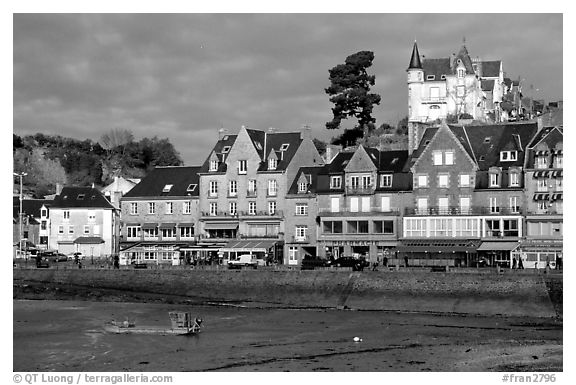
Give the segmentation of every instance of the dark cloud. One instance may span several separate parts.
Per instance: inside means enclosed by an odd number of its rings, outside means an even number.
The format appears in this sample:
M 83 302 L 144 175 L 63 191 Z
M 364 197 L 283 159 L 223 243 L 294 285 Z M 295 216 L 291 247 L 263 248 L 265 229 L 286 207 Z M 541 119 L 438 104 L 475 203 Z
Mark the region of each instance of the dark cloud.
M 382 103 L 374 110 L 378 123 L 394 123 L 407 114 L 405 72 L 414 39 L 418 40 L 420 52 L 429 57 L 446 57 L 458 50 L 464 37 L 470 54 L 487 60 L 502 59 L 508 75 L 534 85 L 536 96 L 551 100 L 562 99 L 562 14 L 96 14 L 16 14 L 14 20 L 14 132 L 20 135 L 42 132 L 96 140 L 106 131 L 118 127 L 132 130 L 137 138 L 156 135 L 169 138 L 188 164 L 198 164 L 206 157 L 220 127 L 224 126 L 234 133 L 242 124 L 256 128 L 296 129 L 307 123 L 318 137 L 329 138 L 336 134 L 324 129 L 324 123 L 330 119 L 331 107 L 324 90 L 328 85 L 328 69 L 344 61 L 347 56 L 360 50 L 371 50 L 376 54 L 371 72 L 377 76 L 374 91 L 382 95 Z

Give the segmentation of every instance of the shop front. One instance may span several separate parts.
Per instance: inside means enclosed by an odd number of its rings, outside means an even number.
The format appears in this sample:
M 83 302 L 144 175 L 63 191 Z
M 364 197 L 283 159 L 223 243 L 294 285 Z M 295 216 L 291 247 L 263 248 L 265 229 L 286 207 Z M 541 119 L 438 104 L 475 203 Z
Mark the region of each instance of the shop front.
M 497 266 L 507 268 L 512 268 L 514 264 L 514 258 L 518 259 L 517 249 L 521 246 L 519 241 L 483 241 L 477 250 L 480 258 L 484 258 L 489 266 Z
M 255 255 L 260 265 L 269 265 L 274 263 L 275 261 L 282 260 L 282 256 L 277 254 L 283 249 L 283 242 L 276 240 L 233 240 L 235 241 L 230 241 L 218 250 L 218 255 L 225 265 L 230 260 L 234 260 L 238 259 L 240 255 L 248 254 Z
M 402 240 L 397 249 L 397 260 L 393 260 L 393 264 L 413 266 L 447 266 L 460 267 L 471 266 L 476 257 L 476 250 L 480 243 L 480 240 L 469 240 L 439 239 L 433 240 L 429 239 L 410 239 Z
M 524 269 L 545 269 L 547 266 L 551 269 L 555 269 L 559 270 L 563 269 L 563 240 L 546 240 L 525 240 L 521 242 L 517 253 L 516 258 L 522 258 Z

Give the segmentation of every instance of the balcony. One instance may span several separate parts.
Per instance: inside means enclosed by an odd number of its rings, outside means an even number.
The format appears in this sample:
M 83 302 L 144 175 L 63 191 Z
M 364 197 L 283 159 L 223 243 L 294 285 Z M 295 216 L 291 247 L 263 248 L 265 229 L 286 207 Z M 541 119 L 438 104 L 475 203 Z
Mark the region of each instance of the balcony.
M 331 208 L 319 208 L 319 216 L 330 217 L 356 216 L 373 216 L 392 215 L 396 216 L 400 214 L 400 208 L 390 208 L 386 211 L 382 211 L 379 207 L 372 207 L 367 211 L 363 211 L 360 209 L 357 211 L 353 211 L 348 207 L 341 207 L 339 212 L 333 212 Z
M 434 104 L 439 103 L 446 103 L 447 101 L 447 97 L 443 96 L 427 96 L 429 97 L 424 97 L 421 99 L 423 103 L 430 103 Z
M 293 235 L 291 238 L 292 243 L 309 243 L 310 241 L 310 235 L 302 236 Z
M 523 209 L 519 207 L 510 208 L 508 207 L 491 207 L 475 206 L 464 208 L 457 206 L 450 206 L 446 207 L 432 206 L 433 207 L 421 208 L 405 208 L 404 213 L 405 216 L 434 216 L 457 215 L 522 215 Z
M 280 235 L 278 234 L 267 234 L 263 235 L 245 234 L 240 234 L 240 239 L 280 239 Z
M 281 210 L 277 210 L 272 213 L 268 211 L 256 211 L 252 212 L 248 211 L 243 211 L 239 212 L 239 217 L 246 218 L 246 217 L 253 218 L 257 218 L 261 217 L 268 218 L 282 218 L 283 216 L 283 211 Z
M 345 192 L 346 195 L 373 195 L 375 190 L 375 186 L 374 185 L 370 185 L 368 186 L 348 187 L 346 187 Z
M 214 213 L 213 213 L 202 211 L 200 214 L 201 218 L 238 218 L 238 214 L 237 213 L 233 214 L 227 211 L 218 211 Z

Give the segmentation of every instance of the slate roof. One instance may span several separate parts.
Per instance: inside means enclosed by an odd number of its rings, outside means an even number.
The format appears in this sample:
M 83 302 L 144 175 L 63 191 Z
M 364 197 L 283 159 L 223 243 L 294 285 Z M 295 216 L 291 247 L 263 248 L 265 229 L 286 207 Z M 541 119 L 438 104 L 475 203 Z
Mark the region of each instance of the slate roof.
M 310 182 L 309 189 L 311 193 L 316 193 L 320 185 L 324 183 L 319 177 L 319 174 L 325 171 L 326 166 L 314 166 L 310 167 L 301 167 L 298 171 L 291 186 L 289 188 L 287 194 L 298 194 L 298 182 L 302 174 L 310 175 Z M 326 176 L 328 174 L 323 174 Z
M 484 77 L 499 77 L 500 71 L 501 61 L 499 60 L 497 61 L 482 61 L 481 64 L 482 72 L 481 76 Z
M 171 167 L 159 167 L 155 168 L 151 171 L 142 179 L 140 183 L 130 190 L 122 199 L 140 197 L 198 197 L 200 188 L 199 183 L 199 174 L 201 167 L 197 166 L 173 166 Z M 187 191 L 189 186 L 195 184 L 196 186 L 193 191 Z M 163 192 L 166 185 L 172 185 L 169 191 Z
M 412 53 L 408 69 L 420 69 L 423 67 L 422 66 L 419 53 L 416 42 L 414 44 Z
M 450 67 L 450 58 L 440 58 L 438 59 L 424 59 L 423 61 L 424 79 L 427 81 L 444 81 L 441 78 L 442 75 L 449 75 L 453 72 Z M 433 75 L 435 76 L 434 80 L 427 80 L 429 75 Z
M 41 214 L 41 208 L 44 204 L 47 208 L 52 204 L 53 200 L 39 199 L 22 199 L 22 213 L 35 218 L 40 218 Z M 20 201 L 18 195 L 13 198 L 13 218 L 18 218 L 20 210 Z
M 545 127 L 538 132 L 532 140 L 528 147 L 527 152 L 527 163 L 526 161 L 527 168 L 534 168 L 535 158 L 535 152 L 534 147 L 543 141 L 547 144 L 549 149 L 551 150 L 555 147 L 557 143 L 563 142 L 563 129 L 560 127 Z
M 223 160 L 228 154 L 223 152 L 224 147 L 232 147 L 235 142 L 237 135 L 225 135 L 217 141 L 209 155 L 205 161 L 200 168 L 200 173 L 204 173 L 209 172 L 210 158 L 215 152 L 219 159 L 219 166 L 217 172 L 226 172 L 226 165 Z
M 264 131 L 252 129 L 246 129 L 246 131 L 251 139 L 254 146 L 257 151 L 260 158 L 261 159 L 263 159 L 264 151 L 264 144 L 265 136 L 268 134 L 264 132 Z
M 264 156 L 261 155 L 262 162 L 258 171 L 264 171 L 268 170 L 268 163 L 267 165 L 268 156 L 271 151 L 275 151 L 277 156 L 278 161 L 276 171 L 281 170 L 285 170 L 290 163 L 297 151 L 302 141 L 300 132 L 279 132 L 277 133 L 265 133 L 266 137 L 265 149 L 266 153 L 265 155 L 262 150 L 259 154 L 264 154 Z M 280 151 L 280 149 L 283 144 L 287 144 L 288 148 L 284 151 Z M 262 139 L 262 144 L 264 144 L 264 139 Z
M 461 46 L 460 50 L 456 56 L 456 59 L 460 59 L 464 65 L 466 69 L 466 73 L 469 74 L 474 74 L 474 72 L 471 59 L 469 55 L 468 51 L 465 45 Z M 455 59 L 453 72 L 455 73 L 456 66 L 457 60 L 456 61 Z
M 60 194 L 55 197 L 51 208 L 90 208 L 115 209 L 111 204 L 98 189 L 90 187 L 80 187 L 68 186 L 63 188 Z
M 492 78 L 491 80 L 482 80 L 481 83 L 482 91 L 493 91 L 494 89 L 495 82 Z
M 541 115 L 538 119 L 541 119 L 543 127 L 562 126 L 563 126 L 563 108 L 561 108 L 557 109 L 551 110 Z

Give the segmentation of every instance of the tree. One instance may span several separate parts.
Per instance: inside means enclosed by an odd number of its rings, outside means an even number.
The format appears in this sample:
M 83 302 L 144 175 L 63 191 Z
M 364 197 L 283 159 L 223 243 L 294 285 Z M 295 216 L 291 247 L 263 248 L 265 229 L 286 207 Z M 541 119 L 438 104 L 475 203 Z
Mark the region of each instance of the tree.
M 324 90 L 330 97 L 330 102 L 334 103 L 333 114 L 333 119 L 325 124 L 328 129 L 335 129 L 340 128 L 341 121 L 349 117 L 353 117 L 357 119 L 357 125 L 353 128 L 358 129 L 371 131 L 374 127 L 375 119 L 371 116 L 374 104 L 379 105 L 381 98 L 378 94 L 369 93 L 370 89 L 375 83 L 375 75 L 368 75 L 366 70 L 371 66 L 374 58 L 373 52 L 369 51 L 361 51 L 347 57 L 344 64 L 340 64 L 329 70 L 329 78 L 331 85 Z
M 313 142 L 316 148 L 320 155 L 323 155 L 326 151 L 326 149 L 327 143 L 319 139 L 315 138 L 313 138 Z
M 113 129 L 101 136 L 100 143 L 101 146 L 110 153 L 117 151 L 123 155 L 125 150 L 125 146 L 130 143 L 134 140 L 133 134 L 129 130 L 123 129 Z

